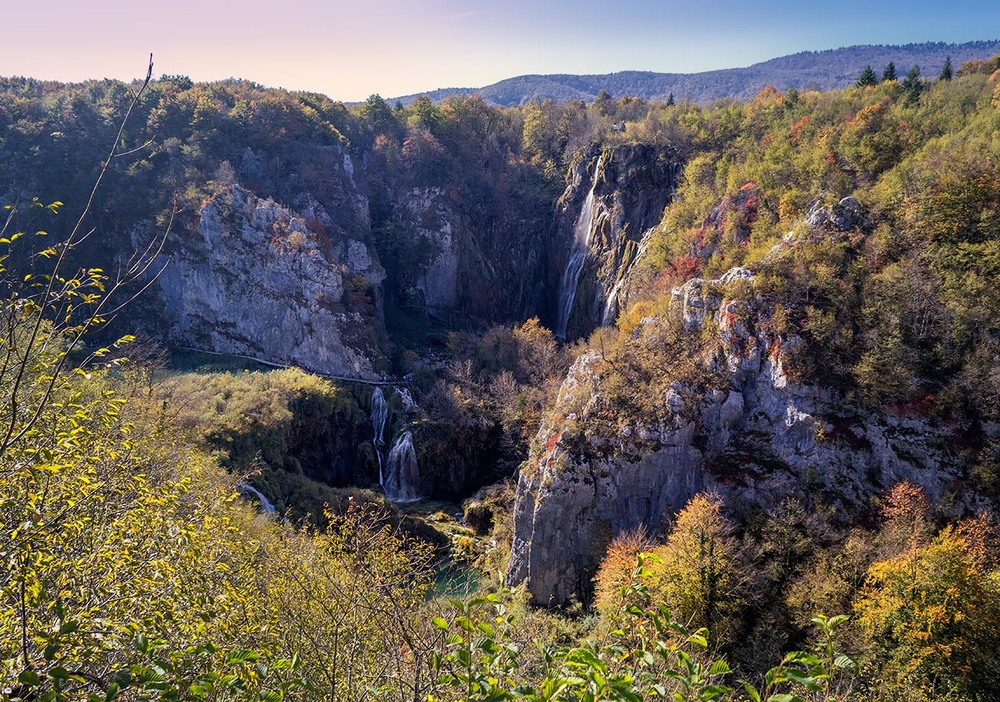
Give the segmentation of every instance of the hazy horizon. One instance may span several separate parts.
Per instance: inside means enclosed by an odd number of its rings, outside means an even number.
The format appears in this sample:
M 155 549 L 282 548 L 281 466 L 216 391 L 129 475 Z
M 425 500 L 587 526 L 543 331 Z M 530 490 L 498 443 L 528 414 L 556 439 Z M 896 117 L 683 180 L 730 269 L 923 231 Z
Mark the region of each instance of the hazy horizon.
M 373 0 L 362 4 L 342 1 L 293 0 L 277 11 L 265 0 L 245 0 L 237 11 L 210 0 L 177 0 L 167 9 L 142 6 L 120 0 L 97 0 L 84 6 L 64 0 L 56 0 L 46 16 L 26 4 L 4 11 L 10 32 L 0 47 L 0 74 L 73 82 L 94 78 L 134 79 L 145 72 L 147 54 L 154 53 L 155 74 L 183 74 L 199 82 L 238 77 L 272 87 L 319 92 L 338 100 L 358 101 L 375 92 L 390 97 L 455 87 L 479 87 L 522 74 L 600 74 L 631 70 L 686 73 L 744 66 L 784 55 L 860 44 L 957 43 L 997 38 L 982 35 L 984 28 L 1000 26 L 1000 9 L 984 2 L 953 3 L 947 11 L 928 3 L 893 0 L 873 6 L 853 0 L 837 4 L 835 16 L 827 9 L 782 0 L 751 10 L 744 3 L 722 0 L 705 9 L 705 3 L 622 0 L 614 4 L 585 0 L 512 1 L 500 6 L 479 1 L 429 0 L 420 4 Z

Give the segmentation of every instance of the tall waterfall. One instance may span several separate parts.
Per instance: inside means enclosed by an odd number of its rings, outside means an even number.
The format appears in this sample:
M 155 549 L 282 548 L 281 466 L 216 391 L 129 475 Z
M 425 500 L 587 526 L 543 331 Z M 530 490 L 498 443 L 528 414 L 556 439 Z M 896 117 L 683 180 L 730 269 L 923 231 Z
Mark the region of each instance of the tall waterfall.
M 417 489 L 419 475 L 416 455 L 411 432 L 406 431 L 399 436 L 388 457 L 388 472 L 383 487 L 387 499 L 393 502 L 408 502 L 420 499 Z
M 384 396 L 381 387 L 376 387 L 371 396 L 371 421 L 374 431 L 374 445 L 376 452 L 379 468 L 379 483 L 384 486 L 382 451 L 381 447 L 384 446 L 384 432 L 389 413 L 389 407 Z
M 595 169 L 592 183 L 584 201 L 582 208 L 574 226 L 574 240 L 572 250 L 560 283 L 558 315 L 555 335 L 561 339 L 565 339 L 581 273 L 588 254 L 594 219 L 594 195 L 601 164 L 599 156 Z
M 276 515 L 276 507 L 269 501 L 267 497 L 254 487 L 248 484 L 243 484 L 238 487 L 238 491 L 245 495 L 252 495 L 259 500 L 261 511 L 267 515 Z

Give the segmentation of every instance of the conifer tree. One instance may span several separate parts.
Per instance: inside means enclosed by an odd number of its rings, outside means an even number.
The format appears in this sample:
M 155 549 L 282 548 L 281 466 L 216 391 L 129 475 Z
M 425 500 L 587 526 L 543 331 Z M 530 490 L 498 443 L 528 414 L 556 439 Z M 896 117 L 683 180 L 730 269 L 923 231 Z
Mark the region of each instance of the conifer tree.
M 873 86 L 878 82 L 876 75 L 871 66 L 867 65 L 856 82 L 856 86 L 861 88 Z
M 889 61 L 884 70 L 882 76 L 882 82 L 897 81 L 896 69 L 893 61 Z
M 918 65 L 914 65 L 908 72 L 906 77 L 902 82 L 902 86 L 906 94 L 905 105 L 912 105 L 917 103 L 923 90 L 923 83 L 920 78 L 920 69 Z
M 939 80 L 948 81 L 952 80 L 953 74 L 953 70 L 952 61 L 949 55 L 946 60 L 939 76 Z
M 666 106 L 671 106 L 675 105 L 675 98 L 673 93 L 670 93 L 666 102 Z

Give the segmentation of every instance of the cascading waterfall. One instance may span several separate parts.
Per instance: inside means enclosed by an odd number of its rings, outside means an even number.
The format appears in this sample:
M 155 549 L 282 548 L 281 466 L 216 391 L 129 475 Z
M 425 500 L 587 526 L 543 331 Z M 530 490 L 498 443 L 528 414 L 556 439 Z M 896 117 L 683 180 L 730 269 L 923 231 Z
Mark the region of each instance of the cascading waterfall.
M 617 297 L 620 289 L 626 278 L 623 275 L 615 284 L 608 295 L 602 315 L 601 325 L 606 326 L 614 323 L 618 312 L 618 304 Z
M 418 407 L 407 387 L 394 387 L 393 390 L 395 391 L 403 405 L 408 409 L 415 409 Z
M 384 487 L 383 465 L 382 454 L 382 446 L 384 446 L 384 433 L 389 413 L 389 407 L 381 387 L 376 387 L 371 396 L 371 422 L 373 426 L 375 436 L 373 441 L 376 452 L 379 468 L 379 483 Z
M 389 454 L 388 461 L 388 471 L 383 488 L 387 499 L 393 502 L 410 502 L 420 499 L 417 489 L 419 475 L 416 455 L 411 432 L 406 431 L 399 436 Z
M 563 274 L 560 285 L 558 314 L 555 336 L 565 340 L 569 321 L 572 310 L 581 273 L 588 254 L 594 219 L 594 198 L 601 162 L 599 156 L 595 169 L 592 183 L 584 201 L 581 211 L 574 226 L 574 241 L 570 256 Z
M 238 487 L 238 491 L 246 495 L 252 495 L 259 500 L 261 511 L 268 515 L 276 515 L 276 507 L 269 501 L 267 497 L 254 487 L 248 484 L 243 484 Z

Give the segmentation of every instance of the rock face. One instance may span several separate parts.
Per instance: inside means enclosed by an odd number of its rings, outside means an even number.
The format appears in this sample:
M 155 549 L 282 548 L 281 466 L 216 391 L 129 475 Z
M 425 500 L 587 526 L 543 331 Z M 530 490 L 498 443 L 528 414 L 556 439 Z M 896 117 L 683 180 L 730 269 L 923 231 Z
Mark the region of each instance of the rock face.
M 459 253 L 460 237 L 465 234 L 463 223 L 450 204 L 442 187 L 422 187 L 409 190 L 400 197 L 397 210 L 397 220 L 404 228 L 409 230 L 412 240 L 406 261 L 401 261 L 398 273 L 400 286 L 414 288 L 420 292 L 421 299 L 428 314 L 435 317 L 445 316 L 455 308 L 459 281 Z
M 675 382 L 667 388 L 661 410 L 641 424 L 622 423 L 611 429 L 587 422 L 602 410 L 602 377 L 613 371 L 593 352 L 580 357 L 564 381 L 551 422 L 542 426 L 534 450 L 519 479 L 515 509 L 515 531 L 507 583 L 514 585 L 525 582 L 536 604 L 562 604 L 572 597 L 587 597 L 592 576 L 612 537 L 643 523 L 656 532 L 698 491 L 717 490 L 737 517 L 747 517 L 793 495 L 808 505 L 823 504 L 846 523 L 867 512 L 872 498 L 903 479 L 922 485 L 931 499 L 941 498 L 965 477 L 963 464 L 953 449 L 963 429 L 929 419 L 914 407 L 866 413 L 823 386 L 797 384 L 786 369 L 801 338 L 778 336 L 771 331 L 772 303 L 753 292 L 753 272 L 734 268 L 719 280 L 692 279 L 672 292 L 671 320 L 649 318 L 635 331 L 636 337 L 661 338 L 668 328 L 705 336 L 706 369 L 714 379 L 707 390 Z M 952 504 L 956 512 L 970 505 Z M 738 287 L 744 293 L 727 298 Z
M 542 605 L 564 604 L 571 596 L 587 596 L 590 578 L 613 535 L 643 523 L 653 523 L 680 510 L 690 497 L 713 482 L 704 471 L 704 456 L 694 445 L 694 425 L 686 424 L 674 429 L 657 429 L 663 447 L 632 462 L 612 457 L 577 462 L 562 441 L 561 427 L 542 426 L 545 451 L 529 460 L 530 465 L 521 470 L 515 506 L 515 533 L 507 578 L 510 584 L 526 583 L 534 601 Z M 572 368 L 560 392 L 559 406 L 589 405 L 588 395 L 593 395 L 599 358 L 593 353 L 583 355 Z
M 838 231 L 846 231 L 854 227 L 862 225 L 865 219 L 861 204 L 855 197 L 849 196 L 828 208 L 822 207 L 818 202 L 813 204 L 806 218 L 806 223 L 809 228 L 814 229 L 825 227 L 831 227 Z
M 593 190 L 593 211 L 590 218 L 589 251 L 583 265 L 567 325 L 567 337 L 574 338 L 586 334 L 601 324 L 613 322 L 627 295 L 628 272 L 643 251 L 645 235 L 661 221 L 664 209 L 675 192 L 682 167 L 672 149 L 643 145 L 618 146 L 602 153 L 593 152 L 570 170 L 568 185 L 557 206 L 555 243 L 549 255 L 549 285 L 558 297 L 561 280 L 573 251 L 576 227 L 589 191 Z
M 545 274 L 546 252 L 550 243 L 547 220 L 533 206 L 522 212 L 521 203 L 513 202 L 505 208 L 494 202 L 460 204 L 446 187 L 424 186 L 406 189 L 395 195 L 392 218 L 398 248 L 383 253 L 395 262 L 390 266 L 393 284 L 403 297 L 415 290 L 426 315 L 446 322 L 455 317 L 470 317 L 480 320 L 520 320 L 538 313 L 545 300 Z
M 343 237 L 332 240 L 322 222 L 330 219 L 317 203 L 307 203 L 308 215 L 301 216 L 270 200 L 261 200 L 239 185 L 231 185 L 203 205 L 196 228 L 172 237 L 167 244 L 168 265 L 157 280 L 172 343 L 221 352 L 248 355 L 275 362 L 294 364 L 323 374 L 373 378 L 383 362 L 377 342 L 377 301 L 385 274 L 362 240 Z

